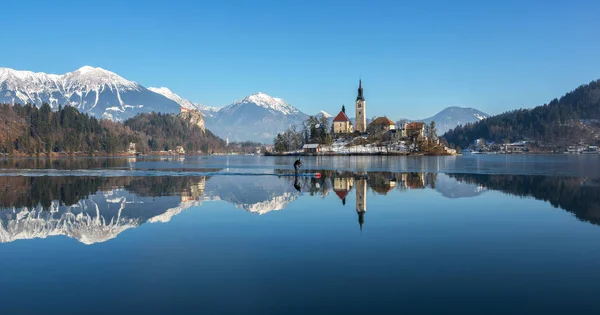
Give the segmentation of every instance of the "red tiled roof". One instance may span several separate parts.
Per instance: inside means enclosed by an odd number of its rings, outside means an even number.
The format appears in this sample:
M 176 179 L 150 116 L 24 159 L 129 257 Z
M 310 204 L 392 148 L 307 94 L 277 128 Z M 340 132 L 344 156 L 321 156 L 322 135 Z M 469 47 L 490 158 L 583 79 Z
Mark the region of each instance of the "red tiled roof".
M 379 117 L 377 118 L 371 122 L 371 124 L 378 125 L 395 125 L 395 123 L 386 117 Z
M 406 129 L 409 130 L 409 129 L 411 130 L 422 129 L 424 125 L 424 123 L 420 122 L 411 122 L 406 125 Z
M 340 111 L 340 113 L 335 117 L 333 121 L 336 122 L 343 122 L 350 121 L 346 114 L 342 111 Z
M 336 190 L 335 192 L 337 196 L 341 199 L 343 199 L 347 196 L 348 192 L 349 191 L 341 190 Z

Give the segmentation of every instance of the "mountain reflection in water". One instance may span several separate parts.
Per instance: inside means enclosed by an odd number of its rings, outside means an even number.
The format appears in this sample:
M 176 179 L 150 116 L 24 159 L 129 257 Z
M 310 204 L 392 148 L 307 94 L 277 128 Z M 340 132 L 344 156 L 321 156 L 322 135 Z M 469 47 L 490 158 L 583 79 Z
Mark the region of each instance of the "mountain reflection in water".
M 175 216 L 185 210 L 208 201 L 224 201 L 244 210 L 261 215 L 276 210 L 281 210 L 301 196 L 326 196 L 333 192 L 343 205 L 355 205 L 359 224 L 362 229 L 368 207 L 368 190 L 380 195 L 405 192 L 420 189 L 431 189 L 448 198 L 462 198 L 475 197 L 490 190 L 542 200 L 574 214 L 578 219 L 600 225 L 600 183 L 599 179 L 513 175 L 488 175 L 466 174 L 366 172 L 362 173 L 322 171 L 322 178 L 283 176 L 259 177 L 255 176 L 166 176 L 144 177 L 45 177 L 0 177 L 0 242 L 4 243 L 22 239 L 45 238 L 51 236 L 62 235 L 74 238 L 85 244 L 93 244 L 113 239 L 123 231 L 148 223 L 168 222 Z M 278 175 L 290 175 L 284 171 L 277 171 Z M 354 191 L 352 201 L 348 196 Z

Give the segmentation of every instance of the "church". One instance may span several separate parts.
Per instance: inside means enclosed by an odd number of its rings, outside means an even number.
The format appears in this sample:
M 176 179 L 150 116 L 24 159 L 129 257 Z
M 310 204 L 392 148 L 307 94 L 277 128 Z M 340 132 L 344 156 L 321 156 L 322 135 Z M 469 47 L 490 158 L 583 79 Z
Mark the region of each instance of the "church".
M 355 112 L 356 118 L 355 122 L 356 126 L 353 126 L 350 120 L 346 114 L 345 107 L 343 104 L 342 109 L 338 115 L 334 118 L 333 123 L 333 131 L 335 135 L 344 134 L 348 134 L 356 132 L 362 133 L 366 133 L 367 129 L 366 118 L 366 101 L 363 94 L 362 81 L 363 80 L 359 80 L 358 94 L 356 99 L 355 106 Z

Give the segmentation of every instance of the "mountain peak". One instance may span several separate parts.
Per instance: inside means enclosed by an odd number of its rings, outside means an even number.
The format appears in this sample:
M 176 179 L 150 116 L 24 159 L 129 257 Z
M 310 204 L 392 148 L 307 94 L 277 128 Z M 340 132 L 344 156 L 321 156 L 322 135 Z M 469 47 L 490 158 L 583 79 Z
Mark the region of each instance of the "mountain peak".
M 76 70 L 76 72 L 85 73 L 95 71 L 106 71 L 106 70 L 99 67 L 95 67 L 87 65 L 85 65 Z
M 73 84 L 77 86 L 83 85 L 92 90 L 97 89 L 103 85 L 112 86 L 117 86 L 129 89 L 139 89 L 139 85 L 135 82 L 127 80 L 113 72 L 99 67 L 83 66 L 75 71 L 67 73 L 62 76 L 66 85 Z
M 43 103 L 48 103 L 53 109 L 60 105 L 69 105 L 95 116 L 118 120 L 130 117 L 140 112 L 154 111 L 167 112 L 179 112 L 179 105 L 166 98 L 149 91 L 134 81 L 130 81 L 106 69 L 86 65 L 74 71 L 63 74 L 48 74 L 41 72 L 22 71 L 6 68 L 0 69 L 0 102 L 12 104 L 21 103 L 31 103 L 39 106 Z
M 330 118 L 334 116 L 322 110 L 316 115 L 324 116 L 322 117 L 329 118 Z
M 437 130 L 440 135 L 451 129 L 452 129 L 459 125 L 463 125 L 470 122 L 475 122 L 489 117 L 489 115 L 476 109 L 472 108 L 463 107 L 455 106 L 451 106 L 445 108 L 435 115 L 431 117 L 421 120 L 427 123 L 435 120 L 436 124 Z
M 234 102 L 234 103 L 229 106 L 236 106 L 236 107 L 248 104 L 253 104 L 260 107 L 275 111 L 280 112 L 284 115 L 292 115 L 300 113 L 300 111 L 280 98 L 276 98 L 262 92 L 257 92 L 259 93 L 252 94 Z
M 149 90 L 156 92 L 161 92 L 167 94 L 174 94 L 169 88 L 165 87 L 148 87 Z

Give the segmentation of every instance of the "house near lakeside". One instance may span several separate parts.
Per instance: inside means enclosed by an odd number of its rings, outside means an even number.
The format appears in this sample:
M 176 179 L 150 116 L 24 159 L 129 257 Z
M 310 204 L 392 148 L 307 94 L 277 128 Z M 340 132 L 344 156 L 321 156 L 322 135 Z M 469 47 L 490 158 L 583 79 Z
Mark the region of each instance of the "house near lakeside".
M 135 154 L 137 152 L 136 147 L 136 143 L 132 142 L 129 143 L 128 153 L 131 154 Z
M 303 149 L 303 152 L 306 153 L 312 154 L 319 153 L 321 150 L 321 145 L 319 144 L 305 144 L 302 149 Z
M 425 137 L 425 124 L 422 122 L 411 122 L 405 124 L 401 135 L 402 137 L 406 137 L 421 138 Z
M 335 135 L 346 134 L 350 134 L 354 132 L 354 129 L 352 124 L 345 112 L 345 107 L 346 106 L 342 105 L 342 108 L 338 115 L 333 119 L 333 131 Z
M 384 116 L 383 117 L 379 117 L 374 120 L 369 124 L 368 129 L 369 133 L 374 133 L 387 132 L 391 130 L 395 130 L 396 128 L 396 124 L 391 120 Z

